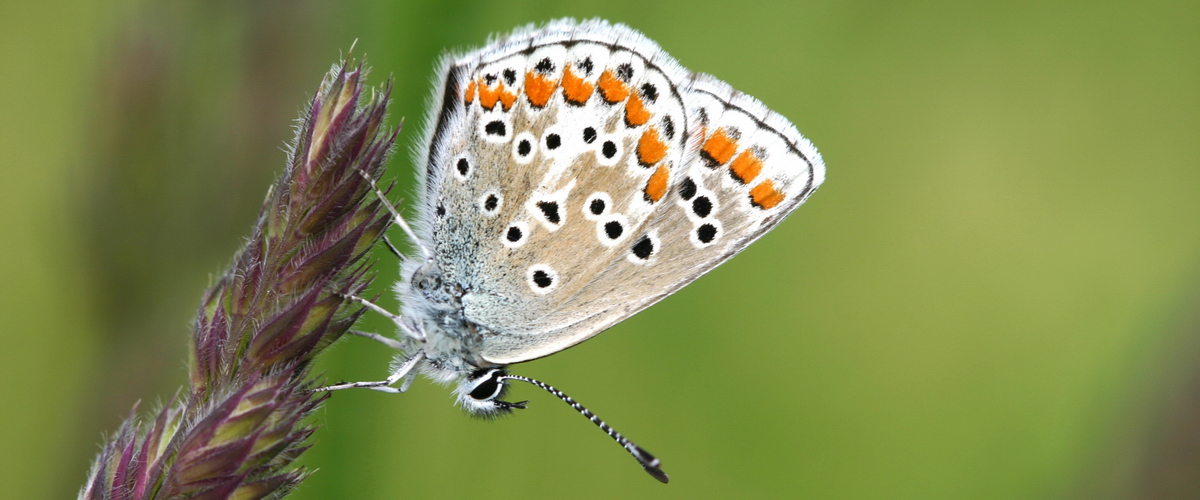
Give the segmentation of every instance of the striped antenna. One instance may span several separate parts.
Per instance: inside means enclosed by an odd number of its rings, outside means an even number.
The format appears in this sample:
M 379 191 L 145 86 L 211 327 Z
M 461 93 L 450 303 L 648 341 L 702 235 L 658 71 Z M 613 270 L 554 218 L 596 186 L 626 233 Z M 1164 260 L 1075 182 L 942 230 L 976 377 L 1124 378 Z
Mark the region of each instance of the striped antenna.
M 648 474 L 663 483 L 668 483 L 669 478 L 660 468 L 660 460 L 626 438 L 621 434 L 609 426 L 597 416 L 569 396 L 554 387 L 537 380 L 522 376 L 505 374 L 499 378 L 504 379 L 519 380 L 537 386 L 558 397 L 595 424 L 612 438 L 635 458 Z

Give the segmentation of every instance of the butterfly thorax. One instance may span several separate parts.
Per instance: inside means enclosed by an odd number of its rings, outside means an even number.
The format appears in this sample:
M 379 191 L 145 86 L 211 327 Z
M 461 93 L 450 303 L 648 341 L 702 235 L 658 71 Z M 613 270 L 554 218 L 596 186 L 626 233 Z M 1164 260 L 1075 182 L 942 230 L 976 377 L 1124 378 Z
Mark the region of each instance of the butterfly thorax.
M 495 365 L 485 361 L 480 354 L 482 341 L 488 330 L 465 317 L 462 299 L 468 292 L 456 281 L 444 279 L 444 274 L 434 262 L 428 261 L 403 274 L 409 277 L 397 284 L 396 290 L 403 302 L 403 316 L 419 331 L 424 333 L 425 341 L 410 340 L 406 350 L 409 357 L 421 351 L 425 358 L 422 371 L 435 380 L 445 382 L 460 379 L 482 368 Z
M 469 291 L 455 280 L 449 279 L 434 260 L 430 259 L 421 264 L 409 260 L 401 274 L 407 277 L 397 284 L 396 290 L 403 303 L 403 318 L 413 330 L 424 334 L 423 341 L 409 336 L 405 341 L 404 356 L 396 362 L 403 364 L 405 360 L 420 356 L 416 370 L 441 383 L 457 382 L 456 394 L 458 404 L 471 415 L 490 418 L 524 407 L 524 403 L 510 403 L 500 399 L 506 391 L 507 385 L 501 377 L 505 375 L 504 366 L 486 361 L 481 354 L 483 341 L 492 332 L 468 318 L 462 301 Z

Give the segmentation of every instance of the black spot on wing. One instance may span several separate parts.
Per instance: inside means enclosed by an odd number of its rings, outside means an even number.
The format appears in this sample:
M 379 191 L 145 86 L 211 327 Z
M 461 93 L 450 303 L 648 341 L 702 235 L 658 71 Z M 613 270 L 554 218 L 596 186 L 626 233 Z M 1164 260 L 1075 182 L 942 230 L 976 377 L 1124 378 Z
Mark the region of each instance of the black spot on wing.
M 616 144 L 612 141 L 605 141 L 602 146 L 601 152 L 606 159 L 612 159 L 617 152 Z
M 684 179 L 679 188 L 679 193 L 682 199 L 686 201 L 691 199 L 697 193 L 697 185 L 690 177 Z
M 695 198 L 692 203 L 693 213 L 699 217 L 702 218 L 708 217 L 713 207 L 711 200 L 706 196 L 702 196 Z
M 548 221 L 552 224 L 556 224 L 560 223 L 561 219 L 559 212 L 559 207 L 557 202 L 549 201 L 542 201 L 537 203 L 538 208 L 541 210 L 547 221 Z
M 506 125 L 502 121 L 496 120 L 488 123 L 485 127 L 485 132 L 489 135 L 497 135 L 502 137 L 506 135 Z
M 648 259 L 654 253 L 654 246 L 653 242 L 649 237 L 644 235 L 631 247 L 632 253 L 638 258 L 644 260 Z
M 533 280 L 536 286 L 540 288 L 547 288 L 553 284 L 553 279 L 548 273 L 543 270 L 538 270 L 534 271 L 533 276 Z
M 606 235 L 611 239 L 617 239 L 624 233 L 624 228 L 622 224 L 618 221 L 611 221 L 604 224 L 604 230 Z
M 625 82 L 631 81 L 633 74 L 633 69 L 630 63 L 625 63 L 618 66 L 616 73 L 617 78 Z
M 641 93 L 644 98 L 651 103 L 655 102 L 659 94 L 656 86 L 650 83 L 644 83 L 641 87 Z

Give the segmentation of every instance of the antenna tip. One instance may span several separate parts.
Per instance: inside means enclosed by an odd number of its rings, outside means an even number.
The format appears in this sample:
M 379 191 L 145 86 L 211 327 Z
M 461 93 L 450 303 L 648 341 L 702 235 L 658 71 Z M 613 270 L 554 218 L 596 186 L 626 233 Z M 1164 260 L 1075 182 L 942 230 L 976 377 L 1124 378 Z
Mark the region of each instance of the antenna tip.
M 644 465 L 644 470 L 648 473 L 654 478 L 664 484 L 666 484 L 669 482 L 669 478 L 667 474 L 657 467 L 649 466 Z

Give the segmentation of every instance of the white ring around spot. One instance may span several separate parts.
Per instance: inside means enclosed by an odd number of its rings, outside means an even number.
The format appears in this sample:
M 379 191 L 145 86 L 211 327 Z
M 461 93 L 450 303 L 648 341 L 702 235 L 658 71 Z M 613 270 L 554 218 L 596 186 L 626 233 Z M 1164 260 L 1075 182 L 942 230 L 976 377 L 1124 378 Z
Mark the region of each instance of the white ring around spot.
M 551 292 L 559 286 L 559 277 L 557 273 L 547 265 L 543 264 L 536 264 L 529 267 L 526 274 L 526 278 L 527 284 L 535 294 L 543 295 Z M 547 286 L 543 287 L 535 281 L 535 276 L 540 273 L 544 273 L 550 279 L 551 283 Z
M 511 249 L 521 247 L 529 238 L 529 227 L 527 223 L 523 221 L 515 221 L 508 225 L 500 236 L 501 243 L 506 247 Z M 516 241 L 510 241 L 508 238 L 508 234 L 512 227 L 516 227 L 520 232 L 520 238 Z

